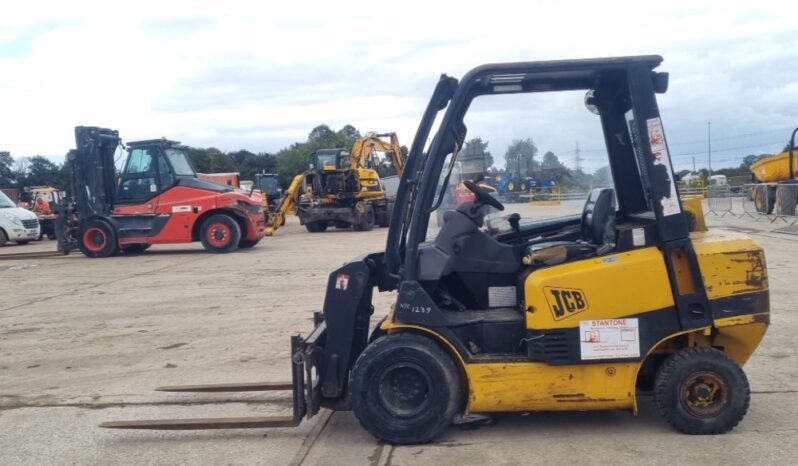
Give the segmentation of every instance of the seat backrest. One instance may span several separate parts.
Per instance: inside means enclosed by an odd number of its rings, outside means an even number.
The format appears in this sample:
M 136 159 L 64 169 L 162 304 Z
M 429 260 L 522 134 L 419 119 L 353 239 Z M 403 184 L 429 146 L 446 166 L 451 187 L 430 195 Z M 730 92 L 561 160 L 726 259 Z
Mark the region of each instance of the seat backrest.
M 584 207 L 581 222 L 581 234 L 583 240 L 595 245 L 602 245 L 610 242 L 614 242 L 615 230 L 614 222 L 616 210 L 615 207 L 615 197 L 613 188 L 597 188 L 592 190 Z

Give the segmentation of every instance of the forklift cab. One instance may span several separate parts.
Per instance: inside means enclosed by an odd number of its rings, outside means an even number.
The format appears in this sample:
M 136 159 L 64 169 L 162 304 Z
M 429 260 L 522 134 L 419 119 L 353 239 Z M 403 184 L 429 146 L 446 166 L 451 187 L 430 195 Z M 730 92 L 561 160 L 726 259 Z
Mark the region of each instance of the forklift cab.
M 117 203 L 121 205 L 141 203 L 160 194 L 175 185 L 179 178 L 196 178 L 196 173 L 188 158 L 185 147 L 178 142 L 164 139 L 128 142 L 128 156 L 119 179 Z
M 422 179 L 400 191 L 395 214 L 386 249 L 386 262 L 392 275 L 400 279 L 400 285 L 421 289 L 438 308 L 463 310 L 521 306 L 530 298 L 523 295 L 527 276 L 540 269 L 579 260 L 643 248 L 660 247 L 665 252 L 662 274 L 648 279 L 663 278 L 674 272 L 670 258 L 678 254 L 694 285 L 687 293 L 674 288 L 667 291 L 675 297 L 686 326 L 707 322 L 707 312 L 689 313 L 690 308 L 708 309 L 696 257 L 690 245 L 688 225 L 682 211 L 655 95 L 667 91 L 668 75 L 654 70 L 662 60 L 656 56 L 490 65 L 477 68 L 459 82 L 451 78 L 442 77 L 437 90 L 440 108 L 429 109 L 415 142 L 410 173 L 420 171 Z M 488 206 L 501 210 L 506 207 L 476 184 L 469 184 L 477 199 L 446 214 L 440 230 L 429 223 L 430 215 L 440 206 L 459 152 L 467 138 L 481 135 L 467 133 L 469 125 L 484 131 L 479 118 L 468 117 L 483 106 L 496 112 L 491 99 L 511 103 L 508 116 L 524 110 L 524 95 L 582 92 L 584 118 L 605 145 L 605 159 L 615 181 L 614 187 L 593 190 L 582 204 L 571 203 L 573 208 L 564 215 L 544 219 L 530 218 L 534 211 L 513 203 L 503 222 L 484 221 Z M 445 107 L 440 126 L 427 151 L 422 148 L 431 130 L 431 122 Z M 424 324 L 432 316 L 407 315 L 399 308 L 394 318 Z

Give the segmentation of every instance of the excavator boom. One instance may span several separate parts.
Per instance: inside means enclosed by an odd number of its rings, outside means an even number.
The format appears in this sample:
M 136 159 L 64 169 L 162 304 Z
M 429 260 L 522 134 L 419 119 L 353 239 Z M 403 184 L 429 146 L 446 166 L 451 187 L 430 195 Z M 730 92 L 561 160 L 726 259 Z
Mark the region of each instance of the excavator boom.
M 270 221 L 266 224 L 265 235 L 270 237 L 280 226 L 284 224 L 285 218 L 288 212 L 295 208 L 301 194 L 301 190 L 304 174 L 300 174 L 295 176 L 285 193 L 274 215 L 270 216 Z

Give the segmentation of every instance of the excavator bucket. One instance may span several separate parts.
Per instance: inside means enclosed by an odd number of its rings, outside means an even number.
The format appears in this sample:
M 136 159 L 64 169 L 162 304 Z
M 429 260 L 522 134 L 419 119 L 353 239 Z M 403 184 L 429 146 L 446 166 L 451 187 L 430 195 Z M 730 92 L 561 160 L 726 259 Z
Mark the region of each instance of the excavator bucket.
M 158 430 L 198 430 L 221 429 L 263 428 L 293 427 L 299 425 L 304 416 L 311 417 L 318 412 L 320 396 L 316 378 L 319 361 L 320 346 L 326 333 L 325 325 L 317 312 L 315 329 L 306 340 L 298 335 L 291 336 L 291 366 L 292 380 L 288 382 L 266 382 L 227 384 L 169 386 L 159 387 L 156 391 L 173 392 L 206 393 L 219 393 L 265 391 L 293 391 L 293 414 L 289 416 L 206 418 L 111 421 L 100 424 L 101 428 Z

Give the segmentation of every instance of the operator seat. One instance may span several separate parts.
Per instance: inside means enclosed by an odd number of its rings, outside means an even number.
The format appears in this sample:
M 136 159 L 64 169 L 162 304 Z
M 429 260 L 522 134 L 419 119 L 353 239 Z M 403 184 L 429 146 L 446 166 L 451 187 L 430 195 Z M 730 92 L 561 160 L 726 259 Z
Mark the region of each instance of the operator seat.
M 615 241 L 615 217 L 616 211 L 614 190 L 610 188 L 599 188 L 592 190 L 584 206 L 581 218 L 580 241 L 554 241 L 540 243 L 528 246 L 523 261 L 525 265 L 552 265 L 570 260 L 603 254 L 613 249 Z

